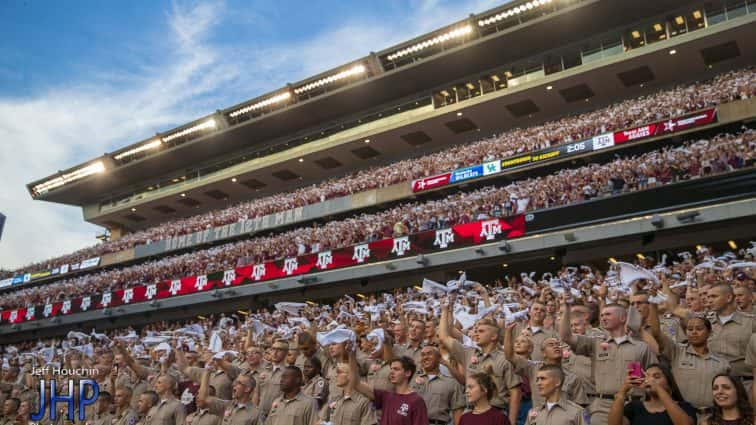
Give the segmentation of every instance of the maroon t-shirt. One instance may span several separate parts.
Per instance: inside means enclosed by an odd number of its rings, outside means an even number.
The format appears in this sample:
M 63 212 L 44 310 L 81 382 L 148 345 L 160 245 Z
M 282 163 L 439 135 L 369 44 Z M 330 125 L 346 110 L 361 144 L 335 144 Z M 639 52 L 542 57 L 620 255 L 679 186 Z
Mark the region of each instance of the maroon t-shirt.
M 426 406 L 423 398 L 414 392 L 409 394 L 400 394 L 374 389 L 374 404 L 376 408 L 382 410 L 380 425 L 429 425 Z
M 460 419 L 459 425 L 510 425 L 510 422 L 507 416 L 505 415 L 495 407 L 491 407 L 489 410 L 481 414 L 475 414 L 471 411 L 464 414 Z

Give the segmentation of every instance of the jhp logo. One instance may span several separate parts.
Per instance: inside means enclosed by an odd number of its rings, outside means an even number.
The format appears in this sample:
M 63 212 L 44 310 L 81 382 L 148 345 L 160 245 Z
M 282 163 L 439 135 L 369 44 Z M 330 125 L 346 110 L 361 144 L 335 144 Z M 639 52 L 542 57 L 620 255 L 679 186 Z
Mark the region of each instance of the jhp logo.
M 56 381 L 41 379 L 39 389 L 40 402 L 39 411 L 31 416 L 31 421 L 37 422 L 41 420 L 45 417 L 45 411 L 49 402 L 49 420 L 55 421 L 58 413 L 56 407 L 58 403 L 67 403 L 67 417 L 69 421 L 74 421 L 76 411 L 78 410 L 78 421 L 84 421 L 86 418 L 85 407 L 94 404 L 98 398 L 99 394 L 99 388 L 97 382 L 91 379 L 82 379 L 80 380 L 68 379 L 68 391 L 67 395 L 56 393 Z M 74 392 L 75 382 L 78 383 L 78 398 Z M 49 401 L 47 396 L 48 386 L 49 382 Z

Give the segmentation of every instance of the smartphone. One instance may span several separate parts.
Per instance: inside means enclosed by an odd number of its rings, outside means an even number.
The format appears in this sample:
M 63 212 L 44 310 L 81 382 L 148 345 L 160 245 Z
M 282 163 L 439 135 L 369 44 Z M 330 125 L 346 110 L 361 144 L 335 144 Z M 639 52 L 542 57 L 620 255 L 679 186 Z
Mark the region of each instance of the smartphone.
M 638 378 L 642 378 L 643 375 L 640 362 L 636 361 L 635 361 L 628 363 L 628 366 L 627 366 L 630 376 Z

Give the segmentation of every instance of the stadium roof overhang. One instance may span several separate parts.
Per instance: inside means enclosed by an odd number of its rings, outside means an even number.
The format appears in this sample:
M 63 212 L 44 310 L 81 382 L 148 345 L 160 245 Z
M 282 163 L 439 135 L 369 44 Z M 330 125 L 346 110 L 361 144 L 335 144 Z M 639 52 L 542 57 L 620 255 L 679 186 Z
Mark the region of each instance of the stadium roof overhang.
M 94 203 L 148 178 L 154 178 L 175 170 L 189 169 L 209 159 L 227 154 L 330 122 L 359 111 L 366 111 L 396 100 L 411 97 L 460 78 L 553 48 L 556 43 L 564 44 L 579 40 L 643 18 L 685 5 L 683 0 L 663 0 L 652 2 L 623 2 L 586 0 L 555 13 L 485 37 L 459 47 L 400 68 L 385 72 L 377 72 L 373 77 L 332 92 L 224 130 L 207 137 L 200 138 L 125 165 L 116 167 L 108 154 L 102 158 L 106 171 L 57 188 L 41 195 L 37 199 L 73 205 L 84 205 Z M 47 178 L 28 185 L 31 187 Z
M 600 61 L 589 68 L 579 67 L 516 88 L 479 97 L 435 110 L 431 107 L 412 112 L 413 119 L 410 123 L 400 120 L 370 133 L 355 133 L 349 138 L 333 138 L 325 142 L 295 148 L 296 155 L 280 156 L 280 160 L 268 158 L 249 167 L 236 167 L 194 188 L 181 186 L 164 194 L 87 216 L 88 221 L 108 227 L 119 226 L 134 230 L 147 227 L 168 219 L 219 208 L 249 197 L 275 193 L 330 174 L 342 173 L 351 169 L 360 169 L 386 161 L 399 159 L 469 140 L 475 140 L 504 128 L 525 126 L 568 113 L 573 113 L 651 91 L 662 85 L 699 79 L 723 70 L 756 63 L 756 25 L 741 25 L 706 36 L 674 39 L 620 55 L 620 59 Z M 702 49 L 718 46 L 736 40 L 740 56 L 709 68 L 701 56 Z M 618 75 L 627 72 L 651 77 L 641 88 L 637 83 L 628 87 Z M 408 135 L 421 133 L 428 137 L 429 142 L 414 147 L 406 140 Z M 362 159 L 354 152 L 368 146 L 377 156 Z M 590 93 L 586 99 L 567 99 L 572 92 Z M 519 116 L 515 113 L 524 105 L 538 109 Z M 468 124 L 460 134 L 454 130 L 461 121 Z M 324 159 L 338 165 L 331 169 L 322 165 Z M 257 186 L 241 184 L 252 180 Z M 676 54 L 670 55 L 669 50 L 674 46 Z M 369 145 L 364 143 L 365 138 L 371 139 Z

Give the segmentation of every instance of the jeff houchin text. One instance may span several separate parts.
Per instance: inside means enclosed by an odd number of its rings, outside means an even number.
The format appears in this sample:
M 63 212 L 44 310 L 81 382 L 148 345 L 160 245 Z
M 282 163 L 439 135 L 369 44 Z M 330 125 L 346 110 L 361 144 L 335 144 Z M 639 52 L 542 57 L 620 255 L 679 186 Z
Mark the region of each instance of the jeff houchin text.
M 42 367 L 32 367 L 32 375 L 37 376 L 46 376 L 51 374 L 54 376 L 87 377 L 95 377 L 99 375 L 99 370 L 95 368 L 68 368 L 56 366 L 46 366 Z

